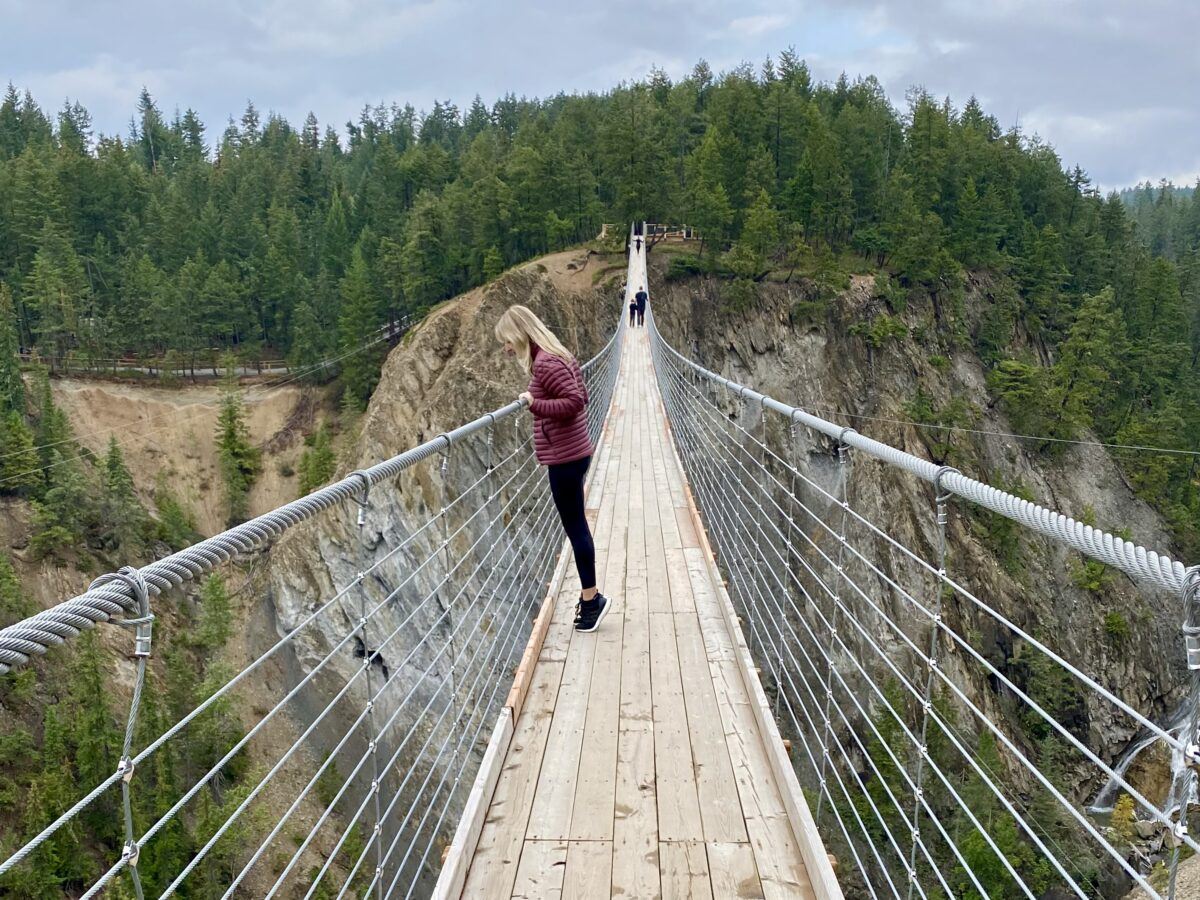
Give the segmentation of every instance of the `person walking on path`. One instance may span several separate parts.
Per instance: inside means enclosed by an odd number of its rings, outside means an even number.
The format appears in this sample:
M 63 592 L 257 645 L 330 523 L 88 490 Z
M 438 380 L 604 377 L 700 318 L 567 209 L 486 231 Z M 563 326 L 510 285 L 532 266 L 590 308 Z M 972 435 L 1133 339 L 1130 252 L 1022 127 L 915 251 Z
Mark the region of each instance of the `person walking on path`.
M 539 318 L 526 306 L 514 305 L 504 312 L 495 326 L 495 335 L 507 353 L 516 357 L 530 378 L 529 389 L 520 395 L 534 417 L 534 442 L 537 461 L 546 467 L 551 493 L 563 527 L 572 546 L 582 590 L 576 609 L 575 628 L 582 632 L 595 632 L 608 612 L 611 602 L 597 590 L 594 541 L 585 514 L 584 479 L 593 455 L 586 414 L 589 396 L 579 363 Z
M 635 238 L 636 251 L 640 253 L 642 245 L 642 239 L 640 236 Z
M 636 315 L 638 306 L 636 298 L 631 298 L 629 304 L 629 324 L 632 328 L 636 323 Z
M 646 307 L 648 300 L 648 295 L 644 286 L 640 286 L 635 296 L 636 309 L 637 313 L 637 325 L 644 327 L 644 318 Z

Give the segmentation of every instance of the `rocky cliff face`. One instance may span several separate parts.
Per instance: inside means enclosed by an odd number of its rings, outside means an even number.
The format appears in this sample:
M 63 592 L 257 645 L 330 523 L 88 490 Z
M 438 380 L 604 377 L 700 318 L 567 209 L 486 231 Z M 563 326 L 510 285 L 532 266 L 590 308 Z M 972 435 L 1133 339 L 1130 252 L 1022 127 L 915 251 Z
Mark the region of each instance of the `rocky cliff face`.
M 430 705 L 438 713 L 451 702 L 469 714 L 494 688 L 501 702 L 545 589 L 544 581 L 527 591 L 523 608 L 514 610 L 506 596 L 538 571 L 520 521 L 529 504 L 517 489 L 528 475 L 527 491 L 545 478 L 532 463 L 486 514 L 470 519 L 486 492 L 471 493 L 441 522 L 435 518 L 444 505 L 469 489 L 487 473 L 488 442 L 482 434 L 451 450 L 443 478 L 438 454 L 372 490 L 363 528 L 356 526 L 357 506 L 330 512 L 295 530 L 271 550 L 249 653 L 262 652 L 281 636 L 292 632 L 322 603 L 342 591 L 344 595 L 312 626 L 300 630 L 275 675 L 286 684 L 298 684 L 332 649 L 333 657 L 296 701 L 301 725 L 316 720 L 325 706 L 363 667 L 364 646 L 357 636 L 337 647 L 355 629 L 363 608 L 387 602 L 366 628 L 374 689 L 390 678 L 375 712 L 377 728 L 394 718 L 380 742 L 382 760 L 399 751 L 398 764 L 385 780 L 384 801 L 403 784 L 401 810 L 427 772 L 454 713 L 435 728 L 427 716 L 406 742 L 415 713 Z M 612 332 L 617 311 L 610 280 L 622 271 L 618 264 L 583 251 L 552 256 L 509 272 L 494 283 L 436 308 L 390 355 L 362 423 L 353 461 L 345 470 L 372 465 L 511 402 L 526 384 L 518 365 L 502 353 L 493 336 L 494 322 L 510 303 L 530 305 L 583 360 L 600 348 Z M 360 713 L 367 695 L 362 677 L 321 725 L 319 742 L 328 752 Z M 504 636 L 510 659 L 500 674 L 469 691 L 470 659 L 477 646 Z M 498 423 L 490 453 L 494 462 L 503 459 L 530 433 L 527 414 Z M 365 738 L 351 742 L 337 763 L 343 778 L 365 751 Z M 476 562 L 492 544 L 500 544 L 501 565 L 476 571 Z M 466 741 L 467 752 L 480 753 L 494 722 L 490 719 L 480 728 L 480 742 Z M 441 835 L 451 833 L 460 813 L 457 799 L 447 811 Z M 512 463 L 495 471 L 501 482 L 517 470 Z M 433 768 L 443 771 L 454 757 L 449 749 Z M 447 563 L 456 568 L 448 585 L 441 584 Z M 453 535 L 448 554 L 439 551 L 444 534 Z M 370 573 L 360 587 L 353 584 L 361 571 Z M 432 752 L 421 748 L 431 738 Z
M 868 327 L 885 308 L 870 277 L 859 276 L 814 320 L 811 284 L 762 284 L 754 308 L 736 313 L 721 300 L 721 282 L 699 279 L 667 281 L 661 259 L 653 276 L 656 323 L 673 346 L 722 375 L 916 455 L 956 467 L 971 476 L 1005 489 L 1023 491 L 1034 501 L 1112 531 L 1125 530 L 1135 543 L 1170 552 L 1173 544 L 1158 514 L 1135 496 L 1108 452 L 1098 446 L 1068 445 L 1052 456 L 1002 434 L 1013 430 L 989 399 L 983 365 L 967 339 L 948 343 L 939 333 L 933 309 L 911 306 L 898 316 L 901 327 L 871 341 Z M 1184 680 L 1179 598 L 1136 586 L 1120 572 L 1085 571 L 1080 554 L 1014 529 L 963 501 L 952 501 L 948 533 L 948 573 L 978 597 L 1157 722 L 1168 722 L 1181 700 Z M 1128 717 L 1048 670 L 1031 667 L 1019 636 L 960 597 L 947 597 L 947 622 L 1001 672 L 1046 705 L 1058 720 L 1111 765 L 1138 741 Z M 852 464 L 848 499 L 853 508 L 928 561 L 937 558 L 933 487 L 858 454 Z M 942 666 L 993 719 L 1008 722 L 1027 753 L 1036 739 L 1022 706 L 961 649 L 942 643 Z M 833 445 L 801 428 L 792 448 L 798 469 L 832 493 L 837 477 Z M 898 552 L 860 528 L 850 535 L 899 583 L 924 588 L 924 599 L 933 599 L 933 589 Z M 1162 802 L 1170 782 L 1169 761 L 1154 751 L 1137 759 L 1127 774 L 1150 799 Z M 1078 805 L 1089 803 L 1103 784 L 1095 767 L 1070 750 L 1061 780 Z M 914 657 L 876 613 L 860 600 L 849 602 L 903 671 L 918 675 Z M 921 648 L 928 643 L 928 620 L 869 576 L 888 613 Z M 982 434 L 948 433 L 908 425 L 919 407 L 930 410 L 958 409 L 960 423 Z M 968 322 L 991 302 L 989 282 L 970 283 L 965 301 Z M 788 449 L 789 437 L 777 421 L 770 445 Z M 970 713 L 958 702 L 959 720 L 969 735 L 976 732 Z M 1026 790 L 1031 779 L 1009 761 L 1009 776 Z M 870 668 L 883 680 L 891 674 L 878 661 Z M 826 511 L 828 502 L 811 495 L 807 501 Z M 726 411 L 738 416 L 737 403 L 729 402 Z

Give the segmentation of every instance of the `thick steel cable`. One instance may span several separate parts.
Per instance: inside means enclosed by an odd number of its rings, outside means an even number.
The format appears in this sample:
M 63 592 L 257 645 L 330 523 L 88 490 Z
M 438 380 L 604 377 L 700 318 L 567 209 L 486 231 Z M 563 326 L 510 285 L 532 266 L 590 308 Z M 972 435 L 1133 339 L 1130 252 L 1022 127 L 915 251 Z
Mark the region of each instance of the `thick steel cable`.
M 978 709 L 971 704 L 974 713 L 982 719 L 988 727 L 1000 737 L 1003 743 L 1022 760 L 1023 764 L 1032 771 L 1036 778 L 1055 795 L 1061 805 L 1071 813 L 1080 823 L 1087 830 L 1096 838 L 1098 843 L 1111 855 L 1118 858 L 1110 846 L 1098 836 L 1094 828 L 1090 826 L 1090 823 L 1082 819 L 1076 811 L 1065 800 L 1052 785 L 1050 785 L 1036 768 L 1027 760 L 1024 757 L 1007 738 L 1007 736 L 1003 735 Z M 907 635 L 892 622 L 866 595 L 861 589 L 851 582 L 852 585 L 858 592 L 875 610 L 882 618 L 889 623 L 905 643 L 909 644 L 911 650 L 920 658 L 922 658 L 921 651 L 908 639 Z M 967 697 L 942 672 L 938 671 L 939 677 L 948 684 L 957 695 L 966 702 L 970 703 Z M 905 685 L 920 702 L 920 692 L 915 690 L 904 680 Z M 893 581 L 892 586 L 903 593 L 908 593 Z M 863 632 L 864 639 L 869 642 L 871 639 L 867 633 Z M 894 669 L 894 666 L 885 655 L 884 660 Z M 888 578 L 883 573 L 876 569 L 876 571 L 881 577 Z M 1134 876 L 1135 880 L 1138 880 L 1138 876 L 1133 871 L 1128 872 Z M 898 670 L 894 670 L 897 676 L 901 676 Z M 851 623 L 861 629 L 857 622 Z M 1127 863 L 1123 866 L 1129 871 L 1129 867 Z M 870 565 L 869 561 L 864 558 L 864 562 Z M 1051 854 L 1047 854 L 1052 859 L 1056 858 Z M 919 608 L 924 609 L 918 602 L 917 605 Z M 924 663 L 928 664 L 928 659 L 924 659 Z M 1033 707 L 1040 711 L 1040 707 Z M 856 549 L 850 546 L 851 551 Z M 915 600 L 909 596 L 910 601 Z M 1119 863 L 1124 860 L 1118 859 Z M 1032 836 L 1034 832 L 1030 832 Z
M 855 510 L 849 508 L 850 515 L 895 549 L 1024 640 L 1071 674 L 1085 686 L 1106 699 L 1145 728 L 1173 747 L 1182 750 L 1182 741 L 1171 734 L 1136 710 L 1097 681 L 1063 658 L 1009 619 L 979 599 L 944 573 L 939 573 L 937 569 Z M 853 546 L 845 544 L 861 562 L 882 579 L 889 582 L 924 613 L 932 619 L 931 613 Z M 820 526 L 839 543 L 839 552 L 845 541 L 832 527 L 791 494 L 786 486 L 768 472 L 768 476 Z M 806 484 L 834 503 L 841 502 L 801 473 L 795 472 Z M 786 461 L 769 451 L 782 466 L 790 466 Z M 775 504 L 782 515 L 788 515 Z M 1104 763 L 1097 761 L 1097 765 L 1104 767 Z M 750 440 L 757 440 L 747 433 Z
M 282 886 L 284 878 L 322 826 L 327 818 L 329 813 L 340 799 L 354 774 L 353 772 L 345 781 L 342 788 L 335 797 L 324 814 L 312 828 L 305 840 L 293 855 L 292 860 L 280 876 L 272 890 L 267 896 L 272 896 L 277 889 Z M 365 809 L 366 804 L 364 800 L 344 830 L 342 838 L 328 856 L 321 871 L 310 887 L 315 887 L 336 856 L 345 840 Z M 433 701 L 441 690 L 440 686 L 424 709 L 416 718 L 413 725 L 400 743 L 393 752 L 391 757 L 385 765 L 384 769 L 385 773 L 390 771 L 416 728 L 416 724 L 420 719 L 433 705 Z M 381 736 L 387 732 L 403 707 L 416 691 L 417 684 L 414 685 L 404 699 L 397 705 L 397 709 L 383 726 L 381 730 Z M 422 682 L 432 669 L 438 657 L 448 648 L 452 646 L 449 640 L 442 647 L 437 653 L 417 683 Z M 553 524 L 553 519 L 548 515 L 550 508 L 548 500 L 543 498 L 543 508 L 538 512 L 539 519 L 545 515 L 548 526 Z M 514 556 L 501 576 L 507 576 L 520 557 Z M 472 637 L 478 630 L 483 620 L 481 615 L 476 621 L 471 633 Z M 443 715 L 453 707 L 455 697 L 452 693 Z M 458 598 L 466 592 L 466 584 L 450 603 L 457 603 Z M 382 813 L 386 820 L 391 814 L 392 803 Z M 486 564 L 486 556 L 476 568 L 476 572 Z M 530 580 L 530 584 L 540 584 L 540 581 Z M 513 609 L 518 609 L 521 604 L 513 604 Z M 497 595 L 493 593 L 493 597 L 489 604 L 496 599 Z M 491 575 L 484 583 L 484 587 L 490 581 Z M 465 645 L 458 653 L 465 652 Z M 386 864 L 387 854 L 384 855 L 384 864 Z M 497 573 L 499 569 L 493 569 L 492 573 Z M 512 544 L 511 536 L 508 547 Z
M 146 579 L 151 594 L 204 572 L 218 563 L 250 549 L 303 520 L 374 483 L 388 479 L 408 467 L 523 408 L 518 401 L 374 467 L 352 475 L 310 495 L 141 570 L 138 575 Z M 29 654 L 44 652 L 49 643 L 59 643 L 100 621 L 128 612 L 132 601 L 119 595 L 125 583 L 105 584 L 103 578 L 91 590 L 74 599 L 0 631 L 0 673 L 28 659 Z M 328 610 L 352 585 L 327 602 L 137 756 L 133 763 L 140 763 Z M 124 777 L 119 771 L 91 791 L 24 846 L 0 864 L 0 874 L 7 872 Z M 619 328 L 600 353 L 582 366 L 587 375 L 599 371 L 596 408 L 607 412 L 615 379 L 610 360 L 619 349 L 621 332 Z M 431 523 L 427 522 L 368 570 L 375 570 L 416 538 Z M 457 505 L 474 484 L 454 499 Z M 519 446 L 508 458 L 516 456 Z
M 1064 543 L 1093 558 L 1123 571 L 1135 580 L 1178 593 L 1182 592 L 1189 567 L 1165 554 L 1150 550 L 1059 513 L 952 471 L 943 477 L 942 484 L 945 489 L 1052 539 Z M 790 419 L 794 417 L 808 427 L 833 439 L 843 435 L 843 427 L 752 390 L 692 362 L 655 333 L 664 351 L 706 379 L 734 393 L 761 403 Z M 845 443 L 933 484 L 942 467 L 850 430 L 844 434 Z
M 361 492 L 364 480 L 370 487 L 395 476 L 411 466 L 520 411 L 527 404 L 515 401 L 394 457 L 313 492 L 308 495 L 139 569 L 153 596 L 212 571 L 217 566 L 257 549 L 301 522 Z M 127 584 L 116 581 L 100 585 L 74 598 L 0 630 L 0 675 L 28 662 L 32 655 L 41 654 L 101 622 L 125 613 L 135 615 L 136 600 Z M 581 367 L 586 376 L 598 368 L 602 374 L 600 394 L 611 393 L 611 378 L 605 368 L 610 356 L 619 351 L 622 330 L 620 326 L 601 351 Z M 608 408 L 606 400 L 596 406 Z

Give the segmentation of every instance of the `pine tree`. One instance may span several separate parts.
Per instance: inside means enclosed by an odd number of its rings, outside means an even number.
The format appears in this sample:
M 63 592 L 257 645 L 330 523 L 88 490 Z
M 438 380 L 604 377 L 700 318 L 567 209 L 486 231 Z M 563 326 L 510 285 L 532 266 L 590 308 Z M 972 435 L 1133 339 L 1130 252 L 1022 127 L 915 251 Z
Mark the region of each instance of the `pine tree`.
M 0 282 L 0 416 L 11 411 L 25 412 L 24 387 L 19 367 L 17 325 L 17 321 L 10 288 L 5 284 Z
M 334 278 L 341 278 L 350 257 L 352 241 L 350 234 L 341 192 L 335 190 L 327 213 L 322 231 L 321 248 L 321 262 L 324 269 Z
M 356 408 L 364 408 L 367 400 L 378 381 L 383 345 L 378 343 L 379 329 L 382 324 L 378 301 L 361 247 L 354 248 L 351 263 L 340 285 L 341 303 L 338 327 L 339 349 L 344 356 L 341 365 L 346 394 Z
M 58 450 L 51 450 L 49 464 L 46 474 L 49 486 L 40 500 L 34 500 L 33 535 L 30 544 L 36 556 L 43 557 L 50 555 L 61 555 L 70 550 L 85 547 L 90 533 L 97 522 L 96 491 L 84 472 L 74 459 L 62 457 Z
M 249 491 L 260 470 L 260 452 L 250 444 L 242 398 L 233 375 L 227 374 L 222 389 L 216 437 L 220 471 L 225 488 L 226 500 L 226 523 L 231 527 L 246 520 L 249 506 Z M 232 360 L 227 360 L 226 372 L 233 373 Z
M 303 496 L 328 483 L 333 477 L 336 467 L 336 456 L 333 450 L 331 437 L 327 425 L 323 422 L 314 434 L 306 439 L 306 447 L 299 462 L 299 493 Z
M 103 461 L 103 492 L 101 504 L 102 518 L 106 532 L 103 539 L 107 545 L 121 550 L 124 555 L 140 555 L 144 550 L 144 543 L 148 530 L 148 519 L 144 508 L 135 491 L 132 475 L 125 464 L 120 446 L 113 435 Z
M 24 592 L 17 575 L 7 554 L 0 553 L 0 623 L 7 625 L 31 616 L 36 612 L 36 605 Z
M 35 448 L 33 435 L 20 413 L 12 409 L 0 421 L 0 452 L 3 456 L 0 460 L 0 493 L 11 494 L 27 494 L 40 488 L 43 483 L 41 462 Z

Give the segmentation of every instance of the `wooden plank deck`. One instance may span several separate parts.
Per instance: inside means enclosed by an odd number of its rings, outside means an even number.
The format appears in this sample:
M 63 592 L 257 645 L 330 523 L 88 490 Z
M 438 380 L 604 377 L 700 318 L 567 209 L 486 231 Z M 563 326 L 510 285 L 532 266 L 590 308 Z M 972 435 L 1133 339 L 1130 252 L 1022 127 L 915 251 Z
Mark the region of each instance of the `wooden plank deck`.
M 720 604 L 726 602 L 699 541 L 653 373 L 646 330 L 629 330 L 605 445 L 587 503 L 594 516 L 600 587 L 615 605 L 596 634 L 577 634 L 570 625 L 579 587 L 573 564 L 561 587 L 530 683 L 466 878 L 463 897 L 508 899 L 517 897 L 641 898 L 815 898 L 753 708 L 757 692 L 747 690 L 735 650 L 742 642 L 730 632 Z

